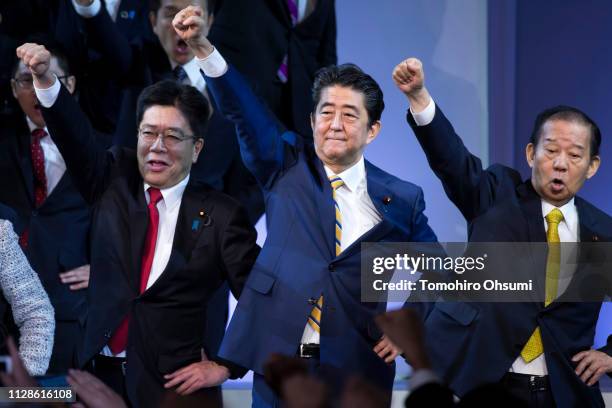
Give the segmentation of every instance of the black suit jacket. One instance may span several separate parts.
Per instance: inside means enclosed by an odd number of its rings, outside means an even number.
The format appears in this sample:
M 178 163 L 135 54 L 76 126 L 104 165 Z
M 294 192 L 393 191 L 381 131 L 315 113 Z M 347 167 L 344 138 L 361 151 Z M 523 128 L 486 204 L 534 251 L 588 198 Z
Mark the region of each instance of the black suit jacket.
M 314 10 L 295 26 L 292 25 L 286 0 L 222 0 L 217 6 L 214 22 L 209 33 L 209 39 L 221 52 L 225 58 L 243 74 L 278 117 L 282 118 L 278 111 L 285 109 L 279 92 L 280 82 L 277 76 L 277 72 L 285 55 L 288 56 L 289 77 L 287 90 L 290 94 L 290 123 L 284 123 L 288 128 L 302 135 L 312 135 L 308 113 L 312 111 L 311 87 L 317 70 L 337 62 L 335 0 L 317 0 Z
M 570 361 L 573 355 L 592 346 L 601 302 L 564 302 L 562 296 L 547 307 L 540 303 L 437 303 L 426 323 L 429 349 L 436 369 L 458 394 L 462 395 L 480 384 L 499 381 L 508 370 L 537 326 L 541 328 L 545 357 L 556 404 L 560 407 L 591 406 L 604 406 L 598 386 L 588 387 L 574 373 L 575 364 Z M 407 118 L 425 152 L 430 165 L 442 182 L 448 196 L 464 215 L 469 224 L 469 240 L 481 242 L 546 242 L 545 230 L 541 207 L 541 199 L 532 187 L 530 181 L 523 182 L 516 170 L 500 165 L 494 165 L 485 170 L 478 158 L 469 153 L 438 107 L 432 123 L 426 126 L 417 126 L 409 112 Z M 575 202 L 580 224 L 580 242 L 612 242 L 612 218 L 577 196 Z M 612 355 L 612 340 L 600 350 Z M 579 279 L 584 270 L 578 269 L 570 286 Z
M 255 242 L 255 232 L 248 222 L 245 211 L 237 202 L 221 193 L 190 182 L 184 192 L 178 217 L 172 252 L 166 268 L 158 280 L 143 293 L 139 295 L 140 265 L 148 218 L 142 179 L 133 150 L 116 147 L 108 151 L 97 149 L 92 141 L 90 124 L 63 87 L 53 107 L 43 111 L 51 133 L 62 136 L 55 139 L 78 186 L 85 198 L 96 206 L 92 230 L 92 276 L 88 295 L 91 306 L 86 324 L 84 347 L 79 359 L 83 365 L 103 348 L 126 314 L 131 314 L 127 351 L 128 365 L 126 379 L 128 396 L 134 407 L 158 405 L 163 392 L 163 375 L 201 359 L 199 350 L 204 346 L 207 302 L 214 291 L 227 280 L 234 294 L 238 297 L 259 250 Z
M 57 325 L 53 352 L 49 372 L 63 372 L 76 364 L 77 345 L 80 338 L 81 327 L 86 315 L 86 290 L 71 291 L 68 285 L 61 283 L 58 274 L 74 268 L 89 263 L 88 244 L 91 211 L 74 185 L 71 176 L 66 172 L 41 206 L 36 208 L 34 203 L 33 170 L 30 151 L 30 133 L 24 119 L 20 117 L 18 121 L 12 125 L 3 126 L 3 136 L 0 140 L 0 172 L 3 178 L 3 187 L 0 191 L 0 201 L 13 209 L 17 214 L 15 229 L 20 234 L 27 228 L 29 232 L 29 241 L 25 253 L 33 269 L 37 272 L 54 308 Z

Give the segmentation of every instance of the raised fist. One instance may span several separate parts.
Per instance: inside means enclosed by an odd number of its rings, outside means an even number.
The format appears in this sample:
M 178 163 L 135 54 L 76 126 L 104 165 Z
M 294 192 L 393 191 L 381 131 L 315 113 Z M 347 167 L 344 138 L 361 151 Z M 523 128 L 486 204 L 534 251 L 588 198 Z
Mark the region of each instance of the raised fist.
M 44 46 L 33 43 L 25 43 L 16 49 L 16 54 L 19 59 L 21 59 L 24 64 L 30 71 L 33 76 L 38 77 L 44 76 L 49 70 L 51 58 L 51 54 Z

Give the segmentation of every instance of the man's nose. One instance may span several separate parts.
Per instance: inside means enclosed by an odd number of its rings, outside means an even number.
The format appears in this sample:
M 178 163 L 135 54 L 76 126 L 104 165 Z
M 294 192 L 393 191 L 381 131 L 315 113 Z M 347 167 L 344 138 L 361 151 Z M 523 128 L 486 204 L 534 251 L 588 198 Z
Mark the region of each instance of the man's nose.
M 339 112 L 334 115 L 331 125 L 331 128 L 334 130 L 340 130 L 342 129 L 342 125 L 341 112 Z

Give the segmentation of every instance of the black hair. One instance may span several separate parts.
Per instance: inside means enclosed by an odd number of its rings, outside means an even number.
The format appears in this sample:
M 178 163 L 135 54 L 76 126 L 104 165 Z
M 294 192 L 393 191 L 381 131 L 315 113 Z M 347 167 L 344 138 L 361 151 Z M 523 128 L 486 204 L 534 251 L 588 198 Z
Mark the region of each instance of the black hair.
M 592 158 L 598 155 L 601 143 L 601 133 L 599 128 L 595 122 L 590 117 L 580 110 L 572 106 L 559 105 L 545 110 L 538 114 L 534 123 L 533 130 L 530 137 L 530 141 L 535 147 L 539 141 L 543 126 L 546 122 L 554 120 L 562 120 L 577 123 L 589 128 L 590 132 L 590 157 Z
M 211 113 L 209 103 L 205 96 L 194 87 L 192 86 L 180 84 L 172 80 L 163 80 L 145 88 L 140 95 L 137 102 L 137 124 L 140 124 L 146 110 L 153 106 L 173 106 L 177 108 L 186 119 L 193 133 L 196 138 L 204 138 Z
M 384 109 L 383 93 L 377 82 L 369 75 L 364 72 L 355 64 L 342 64 L 329 66 L 321 69 L 317 72 L 315 77 L 312 91 L 313 107 L 312 111 L 314 112 L 319 103 L 322 91 L 328 87 L 336 85 L 350 88 L 363 94 L 365 107 L 368 114 L 368 126 L 371 127 L 375 122 L 379 120 Z

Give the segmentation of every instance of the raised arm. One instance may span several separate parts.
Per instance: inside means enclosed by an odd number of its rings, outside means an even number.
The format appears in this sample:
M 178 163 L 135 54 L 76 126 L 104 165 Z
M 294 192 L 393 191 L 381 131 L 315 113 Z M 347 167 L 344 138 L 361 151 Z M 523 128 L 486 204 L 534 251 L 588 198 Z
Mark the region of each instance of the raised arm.
M 110 179 L 110 164 L 114 159 L 114 155 L 100 147 L 95 138 L 91 124 L 76 102 L 69 93 L 60 83 L 55 74 L 50 71 L 50 65 L 51 55 L 45 47 L 37 44 L 27 43 L 16 49 L 17 55 L 29 69 L 32 74 L 37 96 L 43 107 L 42 112 L 51 137 L 58 147 L 66 163 L 69 173 L 85 200 L 92 204 L 101 195 Z
M 451 124 L 433 101 L 425 85 L 425 77 L 422 62 L 415 58 L 410 58 L 403 61 L 395 67 L 392 76 L 396 85 L 408 99 L 410 106 L 407 119 L 424 151 L 430 166 L 436 175 L 440 179 L 449 198 L 469 221 L 483 212 L 491 205 L 495 198 L 498 180 L 494 173 L 484 170 L 480 158 L 470 153 L 454 130 Z
M 236 125 L 242 157 L 246 166 L 264 187 L 270 184 L 281 170 L 285 164 L 284 150 L 286 145 L 281 126 L 274 116 L 266 107 L 253 93 L 248 84 L 236 70 L 228 66 L 205 36 L 202 29 L 204 22 L 202 18 L 202 10 L 198 7 L 190 6 L 175 15 L 173 25 L 178 34 L 192 49 L 205 73 L 207 86 L 212 93 L 220 111 Z

